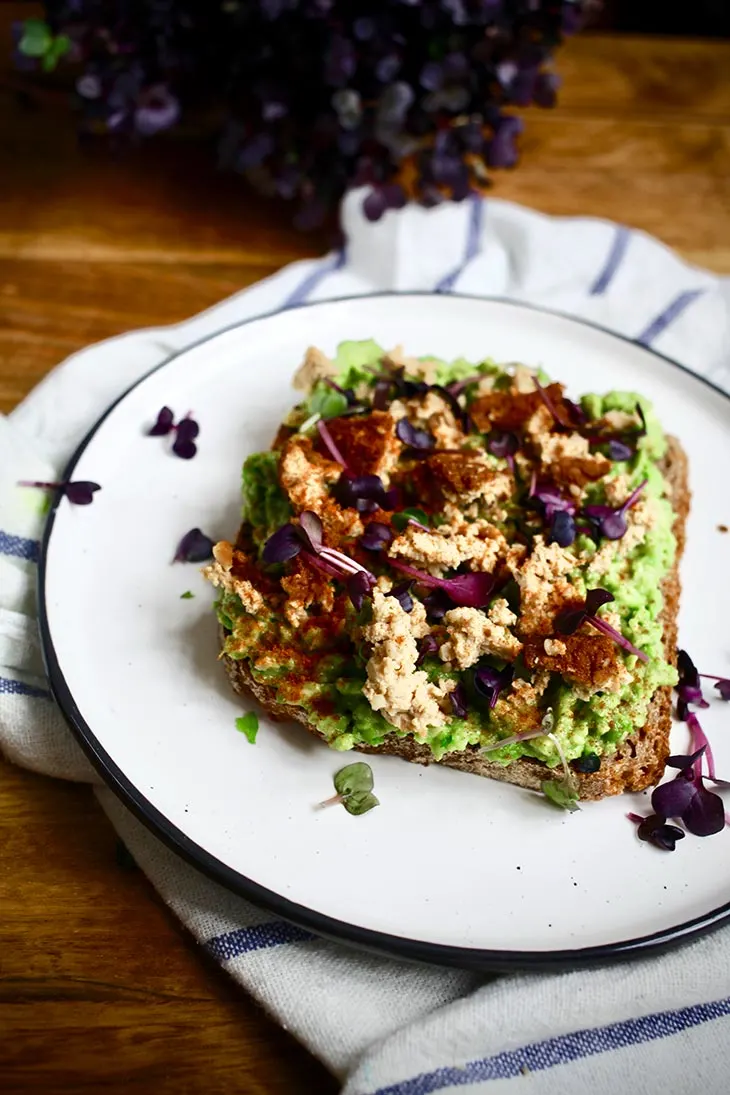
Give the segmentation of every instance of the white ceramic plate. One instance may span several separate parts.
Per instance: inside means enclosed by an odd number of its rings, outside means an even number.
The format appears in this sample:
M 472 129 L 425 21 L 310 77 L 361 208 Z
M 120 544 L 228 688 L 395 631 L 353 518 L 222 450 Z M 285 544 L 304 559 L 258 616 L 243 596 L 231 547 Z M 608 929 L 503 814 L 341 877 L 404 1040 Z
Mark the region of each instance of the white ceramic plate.
M 309 343 L 331 352 L 340 340 L 373 337 L 387 347 L 403 342 L 409 352 L 540 364 L 574 394 L 618 388 L 638 390 L 653 400 L 667 429 L 679 436 L 689 454 L 694 501 L 684 562 L 680 636 L 703 671 L 730 673 L 728 550 L 730 542 L 715 526 L 730 522 L 730 489 L 718 470 L 730 468 L 728 398 L 701 380 L 645 348 L 569 318 L 499 301 L 408 294 L 322 303 L 255 320 L 204 341 L 162 365 L 114 404 L 74 456 L 69 474 L 103 484 L 92 506 L 80 508 L 61 501 L 48 522 L 41 571 L 44 642 L 52 687 L 69 722 L 110 785 L 154 831 L 204 871 L 268 909 L 323 934 L 408 957 L 484 968 L 592 962 L 670 944 L 730 917 L 730 832 L 704 840 L 689 836 L 669 855 L 637 840 L 625 811 L 649 812 L 643 795 L 606 800 L 566 815 L 528 792 L 437 766 L 426 769 L 389 757 L 370 757 L 381 807 L 361 817 L 314 805 L 332 793 L 332 774 L 358 755 L 333 753 L 297 726 L 262 721 L 255 747 L 234 728 L 234 719 L 249 707 L 231 693 L 219 663 L 212 593 L 193 565 L 169 565 L 178 538 L 195 525 L 217 538 L 233 537 L 239 520 L 239 469 L 246 454 L 266 447 L 292 400 L 289 379 Z M 165 403 L 181 415 L 192 408 L 201 427 L 198 456 L 188 463 L 171 455 L 166 441 L 143 433 Z M 717 700 L 702 716 L 721 774 L 730 773 L 730 710 Z M 686 752 L 686 730 L 676 727 L 674 749 Z M 196 599 L 179 599 L 188 588 Z

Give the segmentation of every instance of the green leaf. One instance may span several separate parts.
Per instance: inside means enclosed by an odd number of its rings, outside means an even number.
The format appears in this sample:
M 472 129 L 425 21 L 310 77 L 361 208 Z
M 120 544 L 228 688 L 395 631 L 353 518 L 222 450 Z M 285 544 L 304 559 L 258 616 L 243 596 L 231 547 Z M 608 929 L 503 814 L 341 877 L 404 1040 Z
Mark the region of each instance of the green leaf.
M 363 762 L 357 762 L 347 766 L 336 773 L 334 777 L 334 785 L 337 792 L 344 797 L 354 794 L 371 791 L 373 787 L 373 777 L 372 770 L 368 764 Z
M 28 19 L 24 21 L 23 34 L 18 44 L 18 51 L 29 57 L 43 57 L 51 45 L 53 38 L 51 30 L 43 20 L 35 19 Z
M 259 725 L 258 716 L 253 712 L 246 713 L 246 715 L 236 718 L 235 723 L 237 730 L 243 733 L 251 744 L 255 743 Z
M 365 813 L 379 805 L 379 801 L 375 795 L 368 791 L 355 792 L 343 798 L 343 805 L 347 812 L 353 815 L 360 815 Z
M 342 414 L 348 407 L 347 398 L 340 392 L 319 381 L 315 387 L 313 392 L 308 401 L 307 406 L 309 413 L 308 418 L 317 413 L 324 419 L 336 417 Z
M 556 806 L 571 812 L 579 811 L 577 790 L 571 781 L 563 780 L 549 780 L 541 782 L 541 789 L 544 795 Z
M 392 523 L 399 531 L 403 531 L 406 527 L 411 519 L 428 527 L 430 524 L 430 518 L 424 511 L 418 508 L 407 508 L 401 512 L 393 515 L 391 519 Z
M 194 593 L 188 590 L 180 595 L 180 599 L 191 599 L 195 597 Z
M 44 71 L 50 71 L 54 70 L 58 62 L 68 51 L 71 45 L 71 39 L 65 35 L 59 35 L 52 40 L 44 54 L 42 61 L 42 67 Z

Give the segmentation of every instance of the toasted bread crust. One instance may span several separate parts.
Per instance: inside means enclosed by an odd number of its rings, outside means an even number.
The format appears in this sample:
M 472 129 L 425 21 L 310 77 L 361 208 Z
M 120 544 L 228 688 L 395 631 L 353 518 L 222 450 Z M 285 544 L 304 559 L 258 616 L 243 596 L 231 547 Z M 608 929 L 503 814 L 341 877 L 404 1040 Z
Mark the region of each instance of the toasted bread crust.
M 640 791 L 656 784 L 663 774 L 669 750 L 669 736 L 671 725 L 671 687 L 658 688 L 652 699 L 645 726 L 624 741 L 614 754 L 604 758 L 598 772 L 587 774 L 577 773 L 580 800 L 594 800 L 624 792 Z M 424 765 L 437 763 L 538 791 L 551 772 L 543 762 L 530 758 L 523 758 L 504 767 L 472 748 L 446 756 L 436 762 L 428 746 L 393 733 L 379 746 L 358 745 L 354 748 L 361 753 L 397 755 L 406 760 Z M 675 664 L 677 644 L 677 621 L 680 593 L 679 563 L 684 549 L 686 522 L 690 504 L 687 458 L 678 440 L 670 437 L 662 471 L 670 485 L 675 519 L 673 529 L 677 542 L 677 550 L 673 567 L 664 579 L 663 640 L 666 660 Z M 242 695 L 255 697 L 275 721 L 294 720 L 300 722 L 315 736 L 322 737 L 302 708 L 276 702 L 274 687 L 254 681 L 246 662 L 223 655 L 222 660 L 234 690 Z M 221 627 L 221 642 L 226 632 Z

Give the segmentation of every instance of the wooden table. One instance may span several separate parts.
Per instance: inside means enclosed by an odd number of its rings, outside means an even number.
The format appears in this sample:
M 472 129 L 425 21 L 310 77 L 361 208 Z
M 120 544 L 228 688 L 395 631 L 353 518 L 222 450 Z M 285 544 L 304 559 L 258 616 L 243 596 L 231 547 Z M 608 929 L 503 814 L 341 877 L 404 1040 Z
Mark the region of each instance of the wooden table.
M 115 836 L 86 788 L 63 784 L 0 764 L 0 1088 L 4 1092 L 124 1092 L 131 1085 L 157 1093 L 278 1092 L 289 1094 L 336 1091 L 332 1078 L 198 951 L 137 870 L 124 870 L 115 859 Z M 7 82 L 0 84 L 0 410 L 8 411 L 62 358 L 78 347 L 132 327 L 177 321 L 297 258 L 322 251 L 324 240 L 296 234 L 277 210 L 249 197 L 237 180 L 214 175 L 205 157 L 174 146 L 117 160 L 78 150 L 65 106 L 50 95 L 30 114 L 16 107 Z M 530 114 L 519 170 L 497 177 L 493 193 L 556 214 L 591 214 L 619 220 L 657 235 L 692 261 L 730 275 L 730 44 L 588 37 L 573 41 L 560 57 L 565 86 L 558 109 Z M 3 21 L 20 5 L 4 6 Z

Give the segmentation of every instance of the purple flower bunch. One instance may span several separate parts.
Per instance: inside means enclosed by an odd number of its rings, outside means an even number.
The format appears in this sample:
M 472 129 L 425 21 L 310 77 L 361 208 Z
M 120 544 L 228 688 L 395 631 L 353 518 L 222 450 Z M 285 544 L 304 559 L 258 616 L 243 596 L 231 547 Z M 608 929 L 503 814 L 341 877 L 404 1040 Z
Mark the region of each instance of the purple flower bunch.
M 576 31 L 589 4 L 581 0 L 342 0 L 153 0 L 133 6 L 121 0 L 46 0 L 46 20 L 30 19 L 15 26 L 14 41 L 17 66 L 47 71 L 61 65 L 72 74 L 83 131 L 105 133 L 119 141 L 146 139 L 175 126 L 181 117 L 202 113 L 217 120 L 219 165 L 242 173 L 257 190 L 295 203 L 295 222 L 304 229 L 318 226 L 348 187 L 368 185 L 364 211 L 371 220 L 415 197 L 428 207 L 444 200 L 461 200 L 488 181 L 489 168 L 515 166 L 522 119 L 509 108 L 554 105 L 559 80 L 550 66 L 553 53 L 565 35 Z

